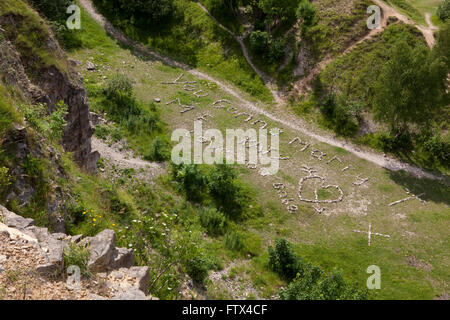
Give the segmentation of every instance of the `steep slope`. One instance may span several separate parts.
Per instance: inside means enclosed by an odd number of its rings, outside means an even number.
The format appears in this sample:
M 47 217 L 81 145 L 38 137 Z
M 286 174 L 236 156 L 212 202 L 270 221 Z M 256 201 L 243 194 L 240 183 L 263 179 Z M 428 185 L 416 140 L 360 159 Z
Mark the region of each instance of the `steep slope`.
M 1 68 L 2 79 L 5 85 L 16 85 L 30 103 L 46 103 L 50 112 L 54 110 L 59 101 L 65 102 L 69 107 L 67 119 L 67 126 L 63 140 L 63 144 L 66 150 L 73 153 L 76 161 L 88 171 L 95 171 L 98 154 L 91 153 L 91 137 L 93 132 L 89 122 L 89 107 L 84 88 L 80 76 L 76 73 L 46 24 L 28 5 L 21 1 L 3 1 L 0 5 L 0 31 L 2 35 L 0 44 Z

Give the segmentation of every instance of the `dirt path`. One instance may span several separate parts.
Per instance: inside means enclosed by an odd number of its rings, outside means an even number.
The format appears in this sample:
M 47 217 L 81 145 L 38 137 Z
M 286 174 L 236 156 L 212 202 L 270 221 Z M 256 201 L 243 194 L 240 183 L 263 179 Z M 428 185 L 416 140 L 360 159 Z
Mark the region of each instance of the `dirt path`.
M 431 30 L 437 30 L 439 29 L 435 26 L 433 24 L 431 20 L 431 14 L 427 12 L 426 14 L 425 12 L 425 20 Z
M 268 75 L 254 64 L 250 56 L 250 54 L 243 40 L 249 35 L 249 32 L 241 36 L 236 36 L 233 32 L 223 25 L 200 3 L 196 1 L 196 5 L 203 11 L 221 28 L 227 32 L 238 42 L 240 46 L 244 56 L 247 62 L 251 67 L 258 75 L 262 80 L 271 93 L 273 97 L 278 104 L 284 103 L 284 101 L 281 97 L 279 92 L 276 89 L 275 80 Z
M 104 27 L 108 34 L 124 44 L 132 47 L 141 54 L 151 57 L 171 66 L 183 69 L 197 77 L 216 83 L 220 89 L 239 100 L 243 106 L 250 111 L 263 115 L 268 118 L 304 135 L 312 138 L 323 143 L 342 148 L 362 159 L 366 160 L 384 168 L 394 171 L 403 170 L 418 178 L 426 178 L 443 181 L 443 176 L 433 174 L 419 168 L 371 151 L 364 151 L 348 142 L 340 140 L 328 134 L 321 133 L 319 134 L 315 133 L 311 127 L 306 125 L 304 121 L 290 114 L 283 112 L 277 112 L 278 115 L 274 115 L 243 98 L 241 94 L 231 86 L 210 76 L 203 72 L 191 68 L 183 64 L 158 54 L 141 44 L 135 41 L 130 39 L 121 32 L 114 28 L 104 17 L 99 14 L 93 6 L 91 0 L 78 0 L 85 9 L 98 23 Z
M 371 0 L 382 9 L 383 15 L 383 19 L 386 19 L 391 16 L 395 17 L 399 20 L 406 24 L 410 24 L 413 25 L 421 31 L 429 47 L 431 48 L 434 46 L 435 40 L 433 31 L 436 30 L 432 25 L 430 19 L 430 15 L 427 13 L 424 18 L 427 20 L 428 26 L 426 27 L 418 24 L 410 19 L 406 16 L 387 4 L 381 0 Z M 428 14 L 428 20 L 426 19 Z M 386 26 L 385 24 L 383 28 Z
M 128 169 L 132 168 L 136 171 L 136 175 L 144 179 L 149 179 L 151 180 L 163 173 L 164 169 L 162 165 L 139 159 L 134 157 L 126 152 L 121 152 L 112 147 L 111 147 L 106 144 L 101 140 L 95 137 L 92 137 L 92 143 L 91 141 L 93 151 L 98 151 L 104 159 L 108 160 L 110 163 L 120 169 Z

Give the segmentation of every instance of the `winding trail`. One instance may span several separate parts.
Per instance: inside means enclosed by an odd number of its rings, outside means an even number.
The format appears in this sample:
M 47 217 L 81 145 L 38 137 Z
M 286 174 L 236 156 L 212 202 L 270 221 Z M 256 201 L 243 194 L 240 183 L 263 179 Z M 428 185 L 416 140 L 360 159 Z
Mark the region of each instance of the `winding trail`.
M 219 22 L 201 3 L 195 2 L 197 6 L 209 16 L 217 25 L 228 33 L 238 42 L 240 46 L 244 56 L 247 62 L 258 75 L 264 83 L 271 93 L 278 105 L 279 104 L 284 104 L 284 100 L 281 97 L 280 93 L 276 89 L 275 80 L 260 69 L 254 64 L 250 56 L 250 54 L 243 40 L 251 33 L 252 29 L 250 29 L 243 35 L 239 36 L 235 34 L 230 30 Z
M 134 49 L 141 54 L 160 61 L 170 66 L 182 69 L 196 77 L 216 83 L 220 89 L 239 100 L 244 108 L 255 113 L 260 114 L 297 132 L 321 142 L 344 149 L 360 158 L 364 159 L 388 170 L 397 171 L 403 170 L 418 178 L 426 178 L 445 182 L 445 177 L 431 173 L 417 167 L 371 151 L 364 151 L 350 143 L 336 138 L 326 134 L 317 134 L 300 119 L 293 117 L 295 116 L 279 112 L 275 115 L 245 99 L 235 88 L 201 71 L 192 68 L 167 57 L 161 55 L 153 51 L 147 47 L 131 39 L 112 26 L 113 25 L 97 12 L 90 0 L 79 0 L 79 2 L 92 18 L 98 22 L 106 31 L 109 35 L 124 44 Z
M 434 46 L 435 42 L 434 34 L 434 30 L 438 30 L 431 23 L 430 18 L 430 14 L 428 13 L 425 14 L 425 19 L 427 22 L 428 26 L 423 26 L 413 21 L 409 18 L 394 8 L 390 6 L 381 0 L 371 0 L 382 9 L 383 15 L 383 19 L 386 23 L 388 17 L 395 17 L 399 20 L 406 24 L 410 24 L 414 26 L 421 31 L 429 47 L 431 48 Z M 385 23 L 383 28 L 387 26 Z

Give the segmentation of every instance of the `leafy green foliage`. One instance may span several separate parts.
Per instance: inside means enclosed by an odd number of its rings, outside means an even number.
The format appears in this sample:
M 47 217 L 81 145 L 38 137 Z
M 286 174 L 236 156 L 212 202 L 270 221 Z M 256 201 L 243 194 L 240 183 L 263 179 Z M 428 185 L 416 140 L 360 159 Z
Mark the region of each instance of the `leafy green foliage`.
M 13 107 L 4 87 L 0 85 L 0 137 L 9 129 L 14 122 L 19 122 L 20 117 L 14 107 Z
M 166 22 L 171 16 L 174 9 L 173 0 L 99 0 L 98 2 L 111 14 L 118 16 L 122 19 L 127 20 L 134 24 L 147 27 L 154 27 Z
M 269 29 L 275 28 L 281 24 L 288 21 L 292 21 L 295 17 L 295 11 L 297 7 L 298 0 L 259 0 L 257 3 L 258 8 L 261 10 L 264 15 L 264 22 L 268 25 Z
M 440 29 L 437 33 L 436 38 L 436 43 L 434 47 L 433 48 L 433 53 L 435 57 L 439 58 L 439 57 L 445 61 L 447 66 L 447 69 L 450 70 L 450 21 L 447 21 Z
M 57 142 L 59 142 L 63 135 L 66 124 L 65 118 L 68 113 L 68 107 L 65 103 L 61 101 L 56 105 L 55 109 L 49 115 L 45 104 L 40 104 L 33 106 L 27 105 L 23 105 L 20 107 L 23 113 L 26 120 L 31 126 L 44 135 L 50 140 Z
M 133 87 L 133 82 L 123 74 L 117 73 L 104 84 L 101 91 L 96 93 L 96 97 L 99 102 L 96 107 L 101 112 L 106 113 L 108 118 L 118 124 L 120 131 L 116 127 L 109 128 L 109 134 L 113 140 L 120 140 L 123 134 L 130 140 L 138 142 L 140 151 L 144 154 L 145 158 L 156 161 L 163 161 L 169 158 L 168 143 L 164 136 L 166 132 L 158 110 L 154 103 L 143 104 L 136 98 Z M 108 133 L 100 127 L 99 132 L 99 136 L 104 136 Z
M 225 235 L 225 244 L 226 248 L 232 251 L 241 252 L 244 248 L 245 247 L 244 242 L 241 236 L 237 232 L 233 231 L 229 232 Z
M 214 167 L 208 178 L 208 182 L 207 183 L 210 194 L 215 202 L 217 207 L 227 216 L 235 219 L 241 217 L 245 207 L 248 206 L 249 198 L 246 193 L 242 184 L 237 179 L 237 175 L 233 168 L 224 164 L 219 164 Z
M 64 250 L 64 263 L 66 268 L 72 266 L 76 266 L 80 268 L 81 274 L 87 276 L 91 276 L 91 272 L 89 270 L 88 265 L 90 253 L 87 247 L 82 245 L 79 245 L 75 243 L 69 243 L 67 247 Z
M 443 96 L 445 92 L 447 72 L 443 61 L 439 59 L 433 59 L 428 51 L 424 46 L 413 49 L 406 41 L 401 41 L 392 48 L 389 55 L 390 59 L 383 68 L 378 79 L 375 87 L 374 108 L 377 118 L 386 122 L 392 130 L 400 128 L 405 129 L 408 123 L 423 124 L 430 120 L 425 114 L 433 114 L 441 107 Z
M 269 247 L 269 268 L 273 271 L 277 273 L 283 278 L 290 280 L 294 279 L 301 270 L 302 266 L 301 259 L 295 255 L 292 249 L 291 245 L 287 240 L 283 239 L 277 239 L 276 241 L 275 248 Z
M 201 225 L 207 230 L 208 234 L 214 236 L 223 234 L 226 224 L 226 218 L 223 213 L 214 208 L 204 208 L 199 211 L 200 221 Z
M 186 272 L 193 280 L 195 282 L 202 285 L 208 275 L 209 268 L 210 262 L 205 257 L 201 255 L 197 255 L 190 258 L 186 260 L 185 264 Z
M 347 283 L 344 278 L 342 273 L 335 271 L 328 275 L 324 274 L 320 268 L 311 265 L 307 265 L 302 275 L 297 276 L 285 289 L 281 290 L 280 295 L 281 299 L 286 300 L 364 300 L 368 299 L 368 295 L 367 290 L 361 290 Z
M 9 169 L 5 167 L 0 167 L 0 200 L 4 195 L 4 194 L 8 189 L 12 182 L 12 178 L 9 173 Z
M 157 136 L 152 142 L 149 153 L 146 157 L 148 159 L 152 161 L 160 161 L 158 162 L 164 161 L 170 158 L 170 153 L 169 146 L 168 142 L 161 137 L 162 136 Z
M 360 110 L 362 108 L 360 104 L 347 102 L 343 96 L 338 98 L 333 94 L 325 97 L 323 101 L 320 106 L 320 109 L 325 119 L 326 123 L 334 130 L 338 133 L 347 136 L 353 136 L 358 129 L 358 125 L 355 120 L 359 115 Z
M 443 0 L 440 4 L 438 8 L 436 13 L 439 18 L 443 21 L 447 21 L 449 19 L 450 15 L 450 0 Z
M 303 20 L 304 26 L 309 27 L 316 23 L 317 15 L 317 8 L 308 0 L 302 0 L 299 4 L 297 10 L 297 14 L 296 12 L 297 18 L 298 18 Z
M 309 263 L 303 263 L 301 258 L 294 253 L 291 245 L 286 239 L 277 239 L 275 249 L 269 246 L 269 268 L 278 274 L 289 282 L 288 286 L 280 291 L 280 297 L 284 300 L 352 300 L 367 299 L 367 292 L 360 290 L 346 282 L 341 272 L 334 271 L 329 275 L 325 274 L 320 268 Z
M 273 63 L 281 60 L 284 55 L 284 44 L 283 40 L 274 40 L 270 34 L 266 32 L 257 30 L 252 32 L 250 36 L 250 45 L 253 52 L 257 54 L 262 55 L 264 59 L 268 61 L 269 63 Z
M 440 161 L 446 161 L 449 159 L 450 155 L 450 141 L 445 141 L 440 134 L 436 134 L 428 138 L 424 143 L 424 149 L 433 157 Z
M 237 178 L 237 174 L 231 166 L 224 164 L 215 165 L 211 170 L 206 170 L 206 167 L 202 167 L 198 165 L 188 165 L 182 164 L 178 165 L 172 164 L 172 175 L 175 181 L 178 182 L 180 189 L 185 193 L 188 200 L 197 202 L 201 202 L 208 196 L 215 204 L 218 210 L 224 213 L 228 218 L 237 219 L 241 217 L 249 203 L 250 199 L 244 186 Z
M 72 4 L 72 0 L 28 0 L 36 9 L 42 13 L 49 19 L 55 21 L 62 21 L 67 17 L 66 12 L 68 7 Z
M 185 164 L 176 165 L 172 163 L 172 174 L 175 181 L 178 182 L 180 188 L 184 191 L 186 196 L 189 201 L 201 201 L 203 198 L 203 194 L 205 190 L 207 181 L 205 176 L 198 165 L 183 165 Z

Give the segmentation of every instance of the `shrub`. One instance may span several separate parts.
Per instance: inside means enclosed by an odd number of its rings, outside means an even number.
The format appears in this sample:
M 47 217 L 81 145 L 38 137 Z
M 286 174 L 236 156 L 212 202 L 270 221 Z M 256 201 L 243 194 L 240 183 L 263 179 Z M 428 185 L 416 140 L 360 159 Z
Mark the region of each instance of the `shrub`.
M 64 102 L 60 101 L 56 106 L 56 110 L 55 110 L 49 115 L 48 120 L 48 132 L 52 137 L 57 139 L 58 141 L 62 138 L 66 124 L 66 120 L 65 119 L 68 113 L 68 107 Z
M 107 81 L 104 88 L 104 92 L 107 97 L 112 99 L 116 98 L 119 93 L 121 93 L 126 96 L 131 97 L 133 94 L 133 82 L 126 76 L 122 74 L 118 73 L 111 78 Z
M 170 155 L 170 153 L 167 142 L 161 137 L 157 136 L 152 142 L 148 156 L 146 157 L 148 160 L 161 162 L 169 159 Z
M 55 21 L 61 21 L 65 20 L 67 8 L 71 5 L 73 1 L 69 0 L 28 0 L 35 8 L 43 14 L 49 19 Z
M 129 78 L 122 74 L 118 73 L 108 80 L 103 88 L 104 99 L 102 102 L 103 109 L 107 112 L 111 119 L 124 127 L 130 132 L 134 134 L 144 134 L 151 135 L 161 128 L 160 117 L 154 104 L 142 105 L 136 98 L 133 89 L 133 82 Z
M 174 178 L 178 183 L 180 188 L 184 191 L 188 200 L 193 201 L 201 201 L 203 198 L 203 193 L 206 187 L 206 178 L 198 165 L 188 165 L 182 164 L 178 165 L 172 164 L 172 174 Z
M 48 115 L 47 112 L 47 106 L 44 104 L 39 104 L 34 106 L 26 105 L 22 105 L 20 108 L 23 112 L 25 118 L 28 123 L 35 129 L 44 135 L 49 139 L 58 141 L 62 138 L 66 124 L 65 118 L 68 112 L 68 107 L 65 103 L 61 101 L 56 106 L 55 110 Z
M 258 31 L 253 31 L 250 35 L 250 46 L 253 52 L 257 53 L 258 54 L 263 54 L 267 52 L 268 50 L 270 40 L 270 36 L 267 32 L 256 30 Z
M 12 179 L 8 172 L 9 172 L 9 169 L 5 167 L 0 167 L 0 197 L 2 197 L 7 190 L 10 185 L 11 185 L 12 181 Z
M 206 259 L 203 255 L 199 254 L 195 256 L 190 258 L 185 261 L 185 266 L 186 272 L 193 280 L 195 282 L 199 284 L 203 284 L 205 279 L 208 275 L 208 273 L 210 266 L 210 261 Z
M 88 267 L 88 263 L 90 255 L 89 250 L 84 246 L 73 243 L 69 243 L 69 245 L 65 248 L 64 253 L 64 261 L 66 268 L 70 266 L 78 266 L 80 269 L 82 275 L 90 276 L 91 274 Z
M 218 209 L 225 213 L 228 217 L 237 219 L 241 216 L 248 203 L 249 199 L 242 185 L 236 179 L 237 175 L 231 166 L 223 164 L 217 164 L 208 177 L 208 187 L 209 193 L 214 200 Z
M 302 0 L 299 4 L 297 9 L 297 13 L 296 14 L 298 19 L 302 19 L 304 24 L 304 26 L 308 27 L 313 25 L 316 21 L 316 18 L 317 10 L 315 6 L 307 0 Z
M 444 161 L 449 157 L 450 153 L 450 145 L 449 143 L 444 141 L 439 133 L 427 139 L 424 143 L 424 149 L 428 152 L 435 158 L 441 161 Z
M 438 8 L 436 13 L 439 18 L 443 21 L 446 21 L 450 16 L 450 0 L 445 0 L 441 2 Z
M 257 30 L 258 31 L 253 31 L 250 35 L 250 47 L 253 52 L 257 54 L 262 56 L 263 59 L 270 63 L 274 63 L 281 60 L 284 56 L 285 52 L 285 40 L 274 40 L 270 34 L 266 32 Z
M 173 0 L 98 0 L 94 2 L 101 4 L 101 6 L 117 17 L 127 19 L 134 24 L 149 27 L 158 25 L 167 21 L 171 16 L 174 9 Z
M 207 230 L 208 234 L 213 235 L 219 235 L 223 234 L 226 224 L 226 220 L 225 216 L 221 212 L 214 208 L 205 208 L 200 210 L 199 214 L 200 218 L 200 222 L 203 227 Z
M 98 125 L 100 126 L 95 127 L 95 131 L 94 133 L 96 137 L 100 139 L 105 140 L 107 139 L 109 135 L 109 131 L 107 126 L 103 125 Z
M 112 141 L 114 142 L 118 142 L 123 139 L 122 131 L 118 127 L 114 126 L 113 125 L 110 129 L 109 133 Z
M 401 130 L 399 131 L 395 131 L 390 134 L 383 134 L 380 136 L 380 140 L 382 147 L 384 151 L 393 152 L 405 151 L 409 151 L 413 149 L 413 145 L 411 137 L 407 130 Z
M 284 300 L 364 300 L 368 299 L 368 294 L 367 290 L 360 290 L 356 287 L 346 282 L 341 272 L 336 271 L 326 276 L 320 268 L 308 264 L 305 268 L 304 274 L 298 276 L 284 289 L 280 290 L 280 298 Z
M 241 236 L 237 233 L 237 232 L 234 231 L 227 233 L 225 237 L 225 244 L 226 248 L 233 251 L 240 252 L 245 249 L 244 248 L 244 243 Z
M 275 248 L 269 247 L 269 268 L 273 271 L 279 274 L 283 279 L 291 280 L 295 278 L 302 270 L 302 266 L 301 259 L 295 255 L 292 249 L 291 245 L 287 240 L 283 239 L 277 239 L 276 242 Z
M 328 94 L 324 99 L 320 107 L 321 112 L 325 119 L 329 124 L 329 126 L 333 129 L 339 134 L 346 136 L 350 136 L 355 134 L 358 129 L 358 124 L 353 120 L 354 114 L 359 114 L 360 105 L 356 104 L 348 104 L 343 97 L 338 98 L 333 94 Z

